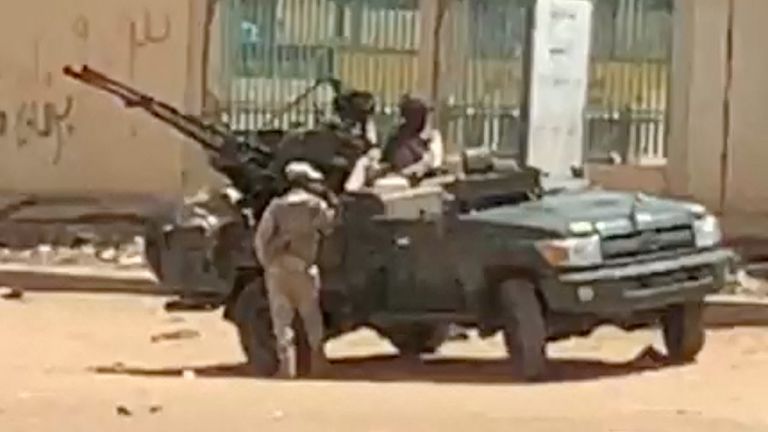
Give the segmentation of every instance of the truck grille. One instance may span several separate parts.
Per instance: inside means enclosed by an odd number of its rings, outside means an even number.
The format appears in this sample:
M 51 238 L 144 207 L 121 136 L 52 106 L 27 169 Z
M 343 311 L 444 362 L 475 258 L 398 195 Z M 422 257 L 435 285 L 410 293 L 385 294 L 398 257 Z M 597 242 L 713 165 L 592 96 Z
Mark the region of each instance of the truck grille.
M 636 257 L 664 252 L 693 248 L 695 244 L 694 234 L 690 226 L 685 225 L 666 228 L 633 232 L 627 235 L 606 237 L 602 241 L 602 251 L 604 259 L 614 259 Z

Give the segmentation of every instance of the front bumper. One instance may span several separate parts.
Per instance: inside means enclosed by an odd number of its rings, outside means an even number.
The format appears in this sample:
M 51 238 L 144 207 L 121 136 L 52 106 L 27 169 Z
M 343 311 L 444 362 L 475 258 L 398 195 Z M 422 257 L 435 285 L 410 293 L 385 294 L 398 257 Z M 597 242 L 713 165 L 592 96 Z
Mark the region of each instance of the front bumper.
M 592 313 L 600 315 L 607 315 L 642 310 L 651 310 L 678 303 L 700 300 L 708 294 L 719 291 L 725 285 L 727 268 L 735 256 L 731 251 L 724 249 L 717 249 L 673 258 L 584 271 L 562 273 L 542 281 L 540 286 L 550 309 L 556 312 L 573 313 Z

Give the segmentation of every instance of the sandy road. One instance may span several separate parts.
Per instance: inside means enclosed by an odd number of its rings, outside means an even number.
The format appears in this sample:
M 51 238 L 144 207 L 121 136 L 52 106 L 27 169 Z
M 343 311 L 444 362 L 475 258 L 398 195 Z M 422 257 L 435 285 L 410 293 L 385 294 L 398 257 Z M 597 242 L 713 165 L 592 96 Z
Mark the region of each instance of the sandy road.
M 242 360 L 233 329 L 215 313 L 167 315 L 159 298 L 107 295 L 28 294 L 22 302 L 0 301 L 0 432 L 211 431 L 574 431 L 659 432 L 768 431 L 768 327 L 712 328 L 707 346 L 697 365 L 664 369 L 640 353 L 657 338 L 651 331 L 629 334 L 603 328 L 590 338 L 563 342 L 551 346 L 558 382 L 532 385 L 522 384 L 506 373 L 500 340 L 448 343 L 436 357 L 417 364 L 393 359 L 390 346 L 370 332 L 361 331 L 330 343 L 329 352 L 336 360 L 333 380 L 289 383 L 246 378 L 239 364 Z M 152 342 L 151 337 L 183 329 L 183 339 Z

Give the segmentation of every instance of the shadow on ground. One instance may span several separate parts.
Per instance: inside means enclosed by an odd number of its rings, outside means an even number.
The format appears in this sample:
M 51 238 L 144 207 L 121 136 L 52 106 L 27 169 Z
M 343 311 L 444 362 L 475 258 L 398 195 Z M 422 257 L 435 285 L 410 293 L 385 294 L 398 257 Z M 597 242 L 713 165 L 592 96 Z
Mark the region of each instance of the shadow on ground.
M 514 374 L 510 363 L 503 359 L 491 359 L 445 358 L 441 357 L 414 359 L 407 359 L 386 355 L 335 359 L 326 380 L 337 381 L 398 382 L 470 383 L 477 384 L 523 383 L 522 379 Z M 551 363 L 551 377 L 548 382 L 562 382 L 591 380 L 628 375 L 670 367 L 662 354 L 649 347 L 631 361 L 622 363 L 610 363 L 597 360 L 575 359 L 554 359 Z M 247 365 L 243 364 L 200 366 L 196 367 L 180 367 L 160 369 L 144 368 L 135 368 L 121 365 L 106 367 L 97 367 L 92 370 L 97 373 L 152 377 L 182 377 L 190 371 L 198 378 L 241 378 L 250 377 Z

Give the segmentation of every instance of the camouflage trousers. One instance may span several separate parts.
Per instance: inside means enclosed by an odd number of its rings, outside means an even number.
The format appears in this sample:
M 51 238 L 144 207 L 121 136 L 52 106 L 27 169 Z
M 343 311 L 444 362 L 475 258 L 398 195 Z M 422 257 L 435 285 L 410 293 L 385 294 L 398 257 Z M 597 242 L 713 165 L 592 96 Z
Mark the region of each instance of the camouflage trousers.
M 277 352 L 280 363 L 281 373 L 285 376 L 295 376 L 294 363 L 291 359 L 291 354 L 294 350 L 292 324 L 297 310 L 302 320 L 313 357 L 323 357 L 324 325 L 319 303 L 319 276 L 315 267 L 308 269 L 302 269 L 286 265 L 271 265 L 266 272 L 266 286 L 268 291 L 272 321 L 277 344 Z

